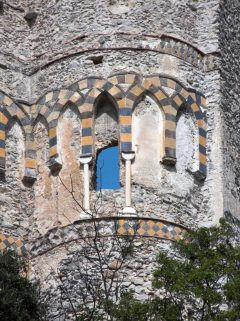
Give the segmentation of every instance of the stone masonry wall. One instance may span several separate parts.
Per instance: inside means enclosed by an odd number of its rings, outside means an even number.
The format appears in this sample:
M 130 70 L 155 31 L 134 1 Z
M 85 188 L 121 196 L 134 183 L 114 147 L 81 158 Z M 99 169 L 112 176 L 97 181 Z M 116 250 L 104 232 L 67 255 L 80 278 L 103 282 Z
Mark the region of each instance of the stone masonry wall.
M 197 130 L 196 123 L 188 111 L 179 118 L 177 130 L 177 156 L 178 160 L 176 167 L 160 164 L 163 154 L 160 137 L 156 153 L 152 151 L 156 157 L 153 165 L 149 157 L 137 155 L 133 168 L 132 201 L 139 215 L 163 218 L 190 226 L 215 221 L 221 216 L 223 203 L 222 193 L 221 134 L 221 118 L 219 108 L 220 94 L 219 96 L 220 76 L 218 70 L 218 1 L 170 1 L 166 2 L 152 1 L 90 1 L 53 1 L 40 2 L 14 1 L 5 4 L 1 19 L 4 41 L 0 83 L 1 89 L 15 99 L 21 108 L 36 118 L 32 104 L 47 92 L 64 88 L 85 77 L 93 76 L 106 78 L 117 72 L 134 73 L 145 76 L 156 74 L 164 74 L 177 79 L 185 85 L 203 93 L 207 99 L 207 108 L 206 112 L 208 125 L 207 148 L 207 176 L 204 182 L 198 181 L 192 174 L 197 163 L 195 151 Z M 48 167 L 47 125 L 39 116 L 34 123 L 34 138 L 37 143 L 37 180 L 32 187 L 18 180 L 19 191 L 15 197 L 14 192 L 1 202 L 4 213 L 26 195 L 29 213 L 26 217 L 25 207 L 16 209 L 10 224 L 2 224 L 22 230 L 32 241 L 37 236 L 56 226 L 78 219 L 80 214 L 74 210 L 74 204 L 58 178 L 52 175 Z M 82 172 L 78 162 L 81 146 L 76 142 L 80 140 L 81 121 L 73 106 L 73 112 L 63 113 L 58 126 L 58 135 L 60 155 L 63 165 L 60 175 L 70 184 L 70 175 L 76 178 L 76 189 L 82 194 Z M 124 163 L 121 163 L 121 183 L 123 187 L 120 191 L 103 191 L 103 201 L 106 215 L 112 215 L 112 205 L 118 211 L 124 207 Z M 140 138 L 141 146 L 147 146 L 147 137 L 153 137 L 146 126 L 140 121 L 141 129 L 136 121 L 133 125 L 133 137 L 140 129 L 147 134 Z M 30 28 L 24 16 L 31 10 L 37 13 L 35 24 Z M 14 155 L 16 149 L 9 144 L 7 148 L 7 154 Z M 148 96 L 136 108 L 146 109 Z M 10 188 L 7 171 L 3 189 Z M 16 162 L 11 170 L 23 173 Z M 25 217 L 20 225 L 16 223 L 15 217 Z M 149 117 L 154 122 L 155 112 L 149 112 Z M 171 88 L 163 88 L 171 95 Z M 190 150 L 181 147 L 189 145 Z M 94 165 L 91 174 L 94 178 Z M 140 174 L 136 173 L 145 167 Z M 158 174 L 154 175 L 153 167 Z
M 240 88 L 239 90 L 240 72 L 239 44 L 240 38 L 239 32 L 240 30 L 240 5 L 239 1 L 221 1 L 220 14 L 220 48 L 222 56 L 221 69 L 221 74 L 222 78 L 221 85 L 221 92 L 222 96 L 221 105 L 221 110 L 223 122 L 224 143 L 223 147 L 224 159 L 224 211 L 240 219 L 239 199 L 240 195 L 239 159 L 239 133 L 240 129 L 239 124 L 239 98 Z
M 30 250 L 31 262 L 31 278 L 39 277 L 47 294 L 53 294 L 51 320 L 63 320 L 54 273 L 66 269 L 72 278 L 68 290 L 75 292 L 78 282 L 72 261 L 83 244 L 74 238 L 73 226 L 77 226 L 84 237 L 86 224 L 81 207 L 83 203 L 83 169 L 78 160 L 83 150 L 83 141 L 94 141 L 85 148 L 93 148 L 93 161 L 90 167 L 90 184 L 91 208 L 100 203 L 98 210 L 98 219 L 103 219 L 106 228 L 121 217 L 125 202 L 125 163 L 121 156 L 122 147 L 132 145 L 136 160 L 132 163 L 132 203 L 142 224 L 136 247 L 128 267 L 123 271 L 127 288 L 135 288 L 139 299 L 143 299 L 151 294 L 151 274 L 155 265 L 155 256 L 160 249 L 171 251 L 171 243 L 186 229 L 216 223 L 225 213 L 227 217 L 239 218 L 239 145 L 238 140 L 239 56 L 238 52 L 240 7 L 238 0 L 171 0 L 167 1 L 155 0 L 36 0 L 10 0 L 3 3 L 3 10 L 0 14 L 0 173 L 0 248 L 11 246 L 24 252 Z M 118 143 L 119 154 L 121 189 L 117 190 L 104 190 L 97 194 L 94 185 L 96 156 L 100 149 Z M 170 102 L 179 102 L 180 92 L 185 94 L 176 116 L 176 130 L 166 129 L 173 117 L 173 105 L 166 103 L 162 97 L 166 94 Z M 124 127 L 123 118 L 128 111 L 118 108 L 119 96 L 128 97 L 123 103 L 132 104 L 131 123 Z M 165 161 L 167 140 L 173 144 L 176 134 L 176 165 L 172 156 Z M 26 158 L 31 166 L 29 173 L 36 171 L 36 181 L 24 181 Z M 207 123 L 206 158 L 206 175 L 197 175 L 200 164 L 205 166 L 205 118 Z M 93 126 L 86 117 L 90 104 L 93 108 Z M 5 172 L 3 167 L 4 141 L 6 145 Z M 199 145 L 204 159 L 199 162 Z M 94 135 L 85 137 L 82 133 L 91 131 Z M 150 79 L 154 79 L 155 83 L 148 86 Z M 136 96 L 144 85 L 143 93 Z M 124 219 L 121 228 L 125 228 Z M 128 131 L 122 132 L 123 127 Z
M 43 237 L 36 240 L 35 245 L 32 250 L 32 257 L 29 276 L 40 280 L 44 291 L 45 300 L 47 300 L 50 308 L 50 320 L 74 320 L 72 305 L 77 308 L 84 297 L 83 293 L 95 279 L 96 284 L 100 284 L 103 277 L 114 300 L 118 291 L 134 290 L 139 300 L 144 300 L 153 295 L 152 282 L 152 273 L 156 266 L 156 258 L 161 249 L 173 255 L 172 241 L 181 238 L 186 231 L 181 225 L 173 227 L 166 222 L 133 219 L 113 219 L 104 220 L 94 219 L 94 224 L 88 221 L 79 221 L 62 229 L 55 228 Z M 87 238 L 91 235 L 98 238 L 99 246 L 98 248 Z M 129 241 L 116 235 L 115 232 L 129 237 Z M 100 258 L 97 256 L 99 248 L 101 253 Z M 124 258 L 119 252 L 124 251 Z M 89 294 L 88 302 L 92 301 Z M 101 268 L 103 274 L 99 273 Z M 101 241 L 98 235 L 102 236 Z M 71 297 L 71 301 L 66 298 Z

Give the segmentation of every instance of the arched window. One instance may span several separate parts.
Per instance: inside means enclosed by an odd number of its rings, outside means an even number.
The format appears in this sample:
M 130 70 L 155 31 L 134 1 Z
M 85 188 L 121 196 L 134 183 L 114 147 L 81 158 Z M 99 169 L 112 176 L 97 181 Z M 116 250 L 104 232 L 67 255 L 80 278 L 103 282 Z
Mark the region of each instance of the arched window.
M 139 184 L 143 184 L 150 187 L 155 187 L 159 185 L 161 177 L 161 170 L 160 161 L 163 154 L 164 147 L 163 138 L 163 113 L 155 101 L 150 96 L 143 96 L 141 101 L 137 105 L 134 110 L 132 120 L 132 132 L 133 148 L 135 152 L 135 159 L 132 165 L 132 173 L 133 181 Z
M 178 173 L 185 172 L 187 169 L 191 172 L 195 172 L 198 168 L 198 130 L 194 115 L 191 110 L 190 111 L 184 103 L 179 110 L 177 116 L 176 139 L 176 159 L 177 157 L 176 169 Z
M 96 105 L 95 114 L 95 145 L 96 149 L 103 148 L 113 144 L 113 142 L 118 141 L 119 137 L 118 114 L 116 107 L 111 96 L 104 92 L 100 96 Z
M 23 176 L 25 164 L 25 160 L 24 153 L 25 153 L 24 134 L 21 126 L 19 122 L 15 119 L 11 119 L 7 127 L 6 134 L 6 177 L 7 181 L 11 181 L 15 183 L 19 183 Z
M 98 191 L 104 189 L 112 189 L 110 190 L 119 189 L 120 187 L 119 162 L 119 153 L 118 146 L 113 146 L 111 147 L 105 148 L 101 150 L 98 154 L 96 164 L 96 187 Z
M 76 204 L 72 196 L 68 191 L 65 184 L 70 184 L 75 190 L 75 197 L 81 200 L 83 191 L 83 181 L 82 174 L 83 174 L 79 165 L 78 159 L 80 152 L 80 144 L 81 126 L 79 114 L 76 106 L 75 105 L 68 103 L 62 111 L 58 120 L 57 135 L 58 133 L 58 145 L 59 157 L 62 163 L 61 176 L 60 174 L 61 180 L 58 181 L 57 190 L 57 203 L 62 205 L 58 209 L 58 220 L 64 225 L 70 220 L 72 221 L 77 220 L 79 216 L 79 212 L 76 206 Z M 70 207 L 72 211 L 68 211 Z
M 120 187 L 119 150 L 118 145 L 119 135 L 118 112 L 113 99 L 108 93 L 105 92 L 101 94 L 96 103 L 95 114 L 95 148 L 97 153 L 97 157 L 95 165 L 95 185 L 97 191 L 104 189 L 112 190 L 121 188 Z

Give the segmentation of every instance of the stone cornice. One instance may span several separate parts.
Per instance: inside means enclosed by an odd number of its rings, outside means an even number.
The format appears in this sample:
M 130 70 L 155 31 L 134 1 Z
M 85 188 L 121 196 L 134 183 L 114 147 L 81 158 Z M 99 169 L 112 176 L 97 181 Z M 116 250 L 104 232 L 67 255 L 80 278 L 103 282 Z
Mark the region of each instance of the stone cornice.
M 187 63 L 206 72 L 220 68 L 219 67 L 219 63 L 220 53 L 217 51 L 208 53 L 184 40 L 175 35 L 163 34 L 151 34 L 123 32 L 117 32 L 119 33 L 110 34 L 96 33 L 92 34 L 88 33 L 80 34 L 69 40 L 62 46 L 62 50 L 43 51 L 41 48 L 36 47 L 37 55 L 33 53 L 32 58 L 30 59 L 24 56 L 18 57 L 10 53 L 0 52 L 0 56 L 2 56 L 0 68 L 5 69 L 9 69 L 23 74 L 27 76 L 32 76 L 40 71 L 49 67 L 52 65 L 61 61 L 93 52 L 128 51 L 139 51 L 152 52 L 174 56 Z

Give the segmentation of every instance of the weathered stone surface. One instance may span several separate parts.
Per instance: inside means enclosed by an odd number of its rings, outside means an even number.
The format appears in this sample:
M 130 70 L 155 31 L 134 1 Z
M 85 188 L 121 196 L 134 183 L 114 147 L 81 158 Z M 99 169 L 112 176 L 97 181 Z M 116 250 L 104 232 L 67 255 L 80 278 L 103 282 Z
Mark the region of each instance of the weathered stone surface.
M 212 225 L 225 215 L 231 218 L 236 226 L 240 217 L 239 118 L 239 81 L 240 73 L 239 44 L 240 8 L 238 0 L 168 0 L 101 0 L 95 1 L 60 0 L 11 0 L 4 3 L 0 21 L 0 99 L 6 92 L 31 117 L 33 132 L 24 134 L 20 122 L 13 120 L 6 125 L 6 166 L 0 165 L 0 232 L 17 235 L 33 244 L 38 250 L 32 260 L 33 275 L 40 276 L 46 290 L 57 295 L 53 299 L 52 312 L 53 320 L 61 320 L 60 309 L 53 272 L 66 266 L 71 272 L 75 268 L 68 260 L 69 252 L 60 244 L 64 233 L 64 240 L 71 243 L 70 252 L 77 252 L 78 244 L 70 241 L 77 237 L 75 230 L 66 227 L 69 223 L 83 218 L 83 166 L 78 162 L 82 152 L 81 139 L 83 123 L 78 107 L 74 103 L 68 104 L 60 112 L 57 128 L 58 152 L 56 157 L 50 157 L 49 140 L 50 127 L 57 119 L 51 119 L 49 125 L 43 116 L 45 107 L 53 107 L 56 101 L 50 102 L 42 98 L 46 92 L 53 91 L 53 96 L 80 80 L 90 76 L 107 78 L 117 73 L 132 74 L 136 73 L 138 78 L 159 74 L 175 77 L 188 88 L 192 88 L 204 94 L 207 99 L 206 117 L 207 121 L 207 175 L 205 181 L 198 178 L 198 123 L 189 109 L 183 105 L 177 115 L 176 142 L 176 157 L 169 157 L 164 160 L 164 115 L 150 91 L 140 97 L 133 107 L 132 140 L 135 159 L 132 165 L 132 205 L 139 216 L 166 220 L 192 228 Z M 119 215 L 125 206 L 125 163 L 119 154 L 121 190 L 104 190 L 100 193 L 95 192 L 95 162 L 98 151 L 102 148 L 119 143 L 120 132 L 119 115 L 113 99 L 102 90 L 101 97 L 94 102 L 93 118 L 94 144 L 93 160 L 89 167 L 91 208 L 100 199 L 98 214 L 109 218 L 114 215 Z M 144 238 L 135 244 L 139 255 L 133 256 L 131 263 L 125 272 L 124 287 L 135 289 L 139 298 L 145 300 L 151 293 L 151 275 L 157 251 L 161 248 L 169 250 L 169 241 Z M 37 171 L 30 167 L 25 172 L 26 139 L 32 135 L 36 146 Z M 24 18 L 30 12 L 35 12 L 38 17 L 30 28 Z M 124 80 L 117 85 L 125 94 L 133 84 Z M 72 272 L 73 292 L 79 279 L 76 273 Z M 170 97 L 175 91 L 166 85 L 161 87 Z M 85 98 L 91 88 L 87 86 L 80 92 Z M 78 228 L 82 236 L 87 235 L 82 224 Z M 34 151 L 30 150 L 28 156 L 34 158 Z M 80 90 L 75 83 L 73 92 Z M 51 117 L 59 111 L 57 106 Z M 39 104 L 43 107 L 39 113 Z

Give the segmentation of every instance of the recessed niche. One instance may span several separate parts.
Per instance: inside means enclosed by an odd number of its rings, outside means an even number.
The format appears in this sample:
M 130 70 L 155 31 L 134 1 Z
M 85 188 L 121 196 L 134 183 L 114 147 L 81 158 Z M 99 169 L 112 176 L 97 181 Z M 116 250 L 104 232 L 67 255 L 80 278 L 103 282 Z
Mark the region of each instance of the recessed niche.
M 0 15 L 2 15 L 4 13 L 3 2 L 4 1 L 0 1 Z
M 89 58 L 91 59 L 89 60 L 93 60 L 91 61 L 95 64 L 94 65 L 102 64 L 103 62 L 103 56 L 94 56 Z
M 27 22 L 29 27 L 33 27 L 36 21 L 38 14 L 35 12 L 28 12 L 24 17 L 24 18 Z

